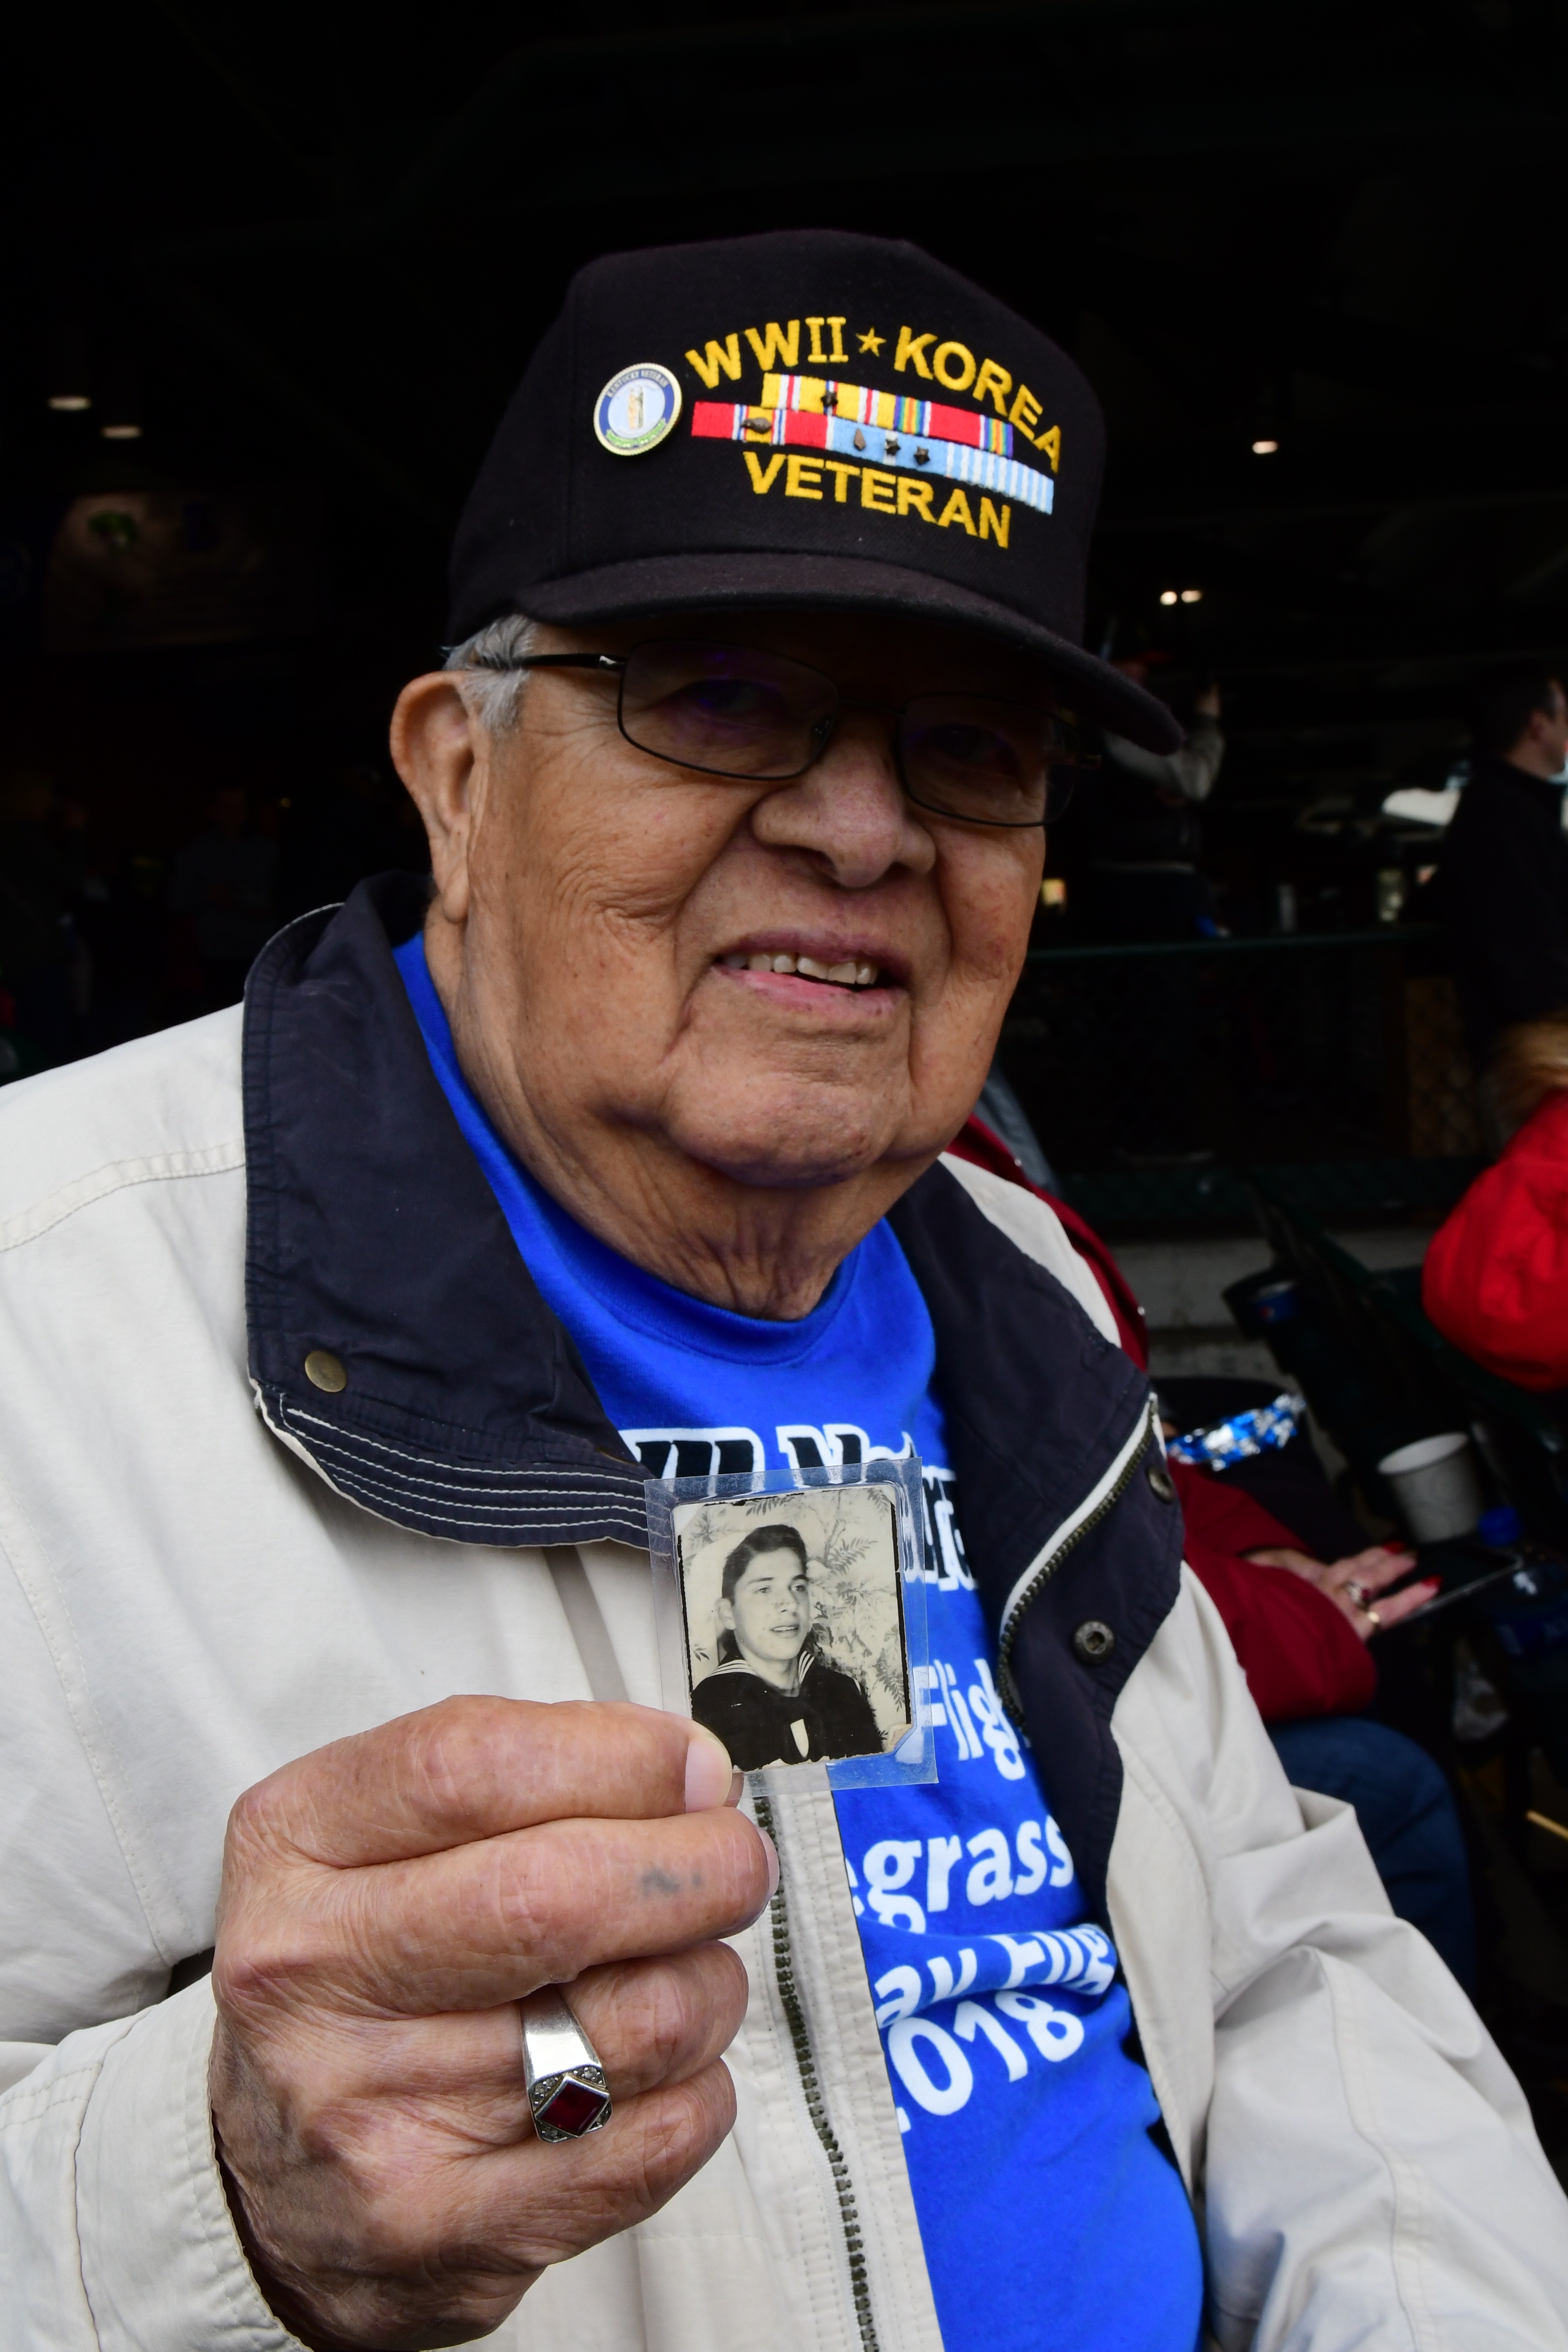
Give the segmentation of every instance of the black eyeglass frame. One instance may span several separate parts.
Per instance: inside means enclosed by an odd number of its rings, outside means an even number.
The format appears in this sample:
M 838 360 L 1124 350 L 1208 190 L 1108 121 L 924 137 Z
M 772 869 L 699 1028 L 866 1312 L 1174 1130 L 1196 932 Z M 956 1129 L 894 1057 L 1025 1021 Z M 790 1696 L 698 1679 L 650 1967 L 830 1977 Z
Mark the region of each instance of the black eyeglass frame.
M 546 654 L 481 659 L 467 666 L 502 673 L 540 668 L 576 668 L 618 677 L 617 729 L 631 747 L 662 762 L 731 781 L 773 786 L 796 781 L 823 757 L 831 743 L 840 714 L 847 710 L 872 710 L 900 720 L 910 703 L 893 705 L 845 699 L 833 678 L 806 663 L 795 664 L 823 678 L 835 693 L 835 708 L 814 751 L 802 767 L 781 776 L 755 777 L 742 772 L 707 768 L 638 743 L 626 728 L 624 709 L 625 674 L 636 653 L 665 640 L 645 640 L 623 657 L 602 654 Z M 901 791 L 912 804 L 950 822 L 1009 830 L 1042 829 L 1063 814 L 1070 784 L 1058 807 L 1048 806 L 1039 819 L 1012 820 L 963 815 L 922 801 L 910 786 L 905 775 L 900 725 L 892 730 L 893 758 Z M 1068 755 L 1047 761 L 1048 770 L 1066 769 L 1073 772 L 1098 765 L 1097 760 L 1078 751 L 1076 728 L 1058 716 L 1068 746 Z M 725 646 L 723 650 L 744 651 L 752 649 Z M 910 701 L 932 698 L 923 694 Z

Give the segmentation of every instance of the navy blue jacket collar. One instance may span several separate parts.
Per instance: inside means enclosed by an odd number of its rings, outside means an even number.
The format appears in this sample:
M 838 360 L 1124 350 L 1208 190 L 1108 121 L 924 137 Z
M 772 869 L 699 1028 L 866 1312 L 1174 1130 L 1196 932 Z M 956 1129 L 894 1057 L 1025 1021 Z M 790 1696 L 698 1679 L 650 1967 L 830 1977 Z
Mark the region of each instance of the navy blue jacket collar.
M 247 1307 L 251 1377 L 268 1420 L 346 1495 L 383 1517 L 426 1534 L 509 1546 L 603 1539 L 646 1541 L 642 1471 L 608 1422 L 573 1341 L 542 1300 L 437 1080 L 390 950 L 423 923 L 428 891 L 417 878 L 394 874 L 359 887 L 342 910 L 309 915 L 275 938 L 254 966 L 247 987 L 244 1062 L 248 1192 Z M 348 1385 L 329 1395 L 306 1377 L 305 1359 L 318 1349 L 337 1357 Z
M 426 1535 L 507 1547 L 600 1540 L 647 1542 L 642 1471 L 607 1419 L 573 1340 L 542 1301 L 435 1076 L 391 951 L 424 920 L 427 886 L 403 875 L 362 884 L 343 908 L 306 917 L 271 941 L 247 988 L 244 1066 L 248 1195 L 247 1295 L 250 1375 L 268 1423 L 344 1495 L 382 1517 Z M 1020 1253 L 940 1165 L 911 1188 L 890 1218 L 931 1310 L 966 1550 L 994 1629 L 1009 1594 L 1131 1437 L 1146 1408 L 1147 1381 L 1048 1272 Z M 1181 1524 L 1165 1480 L 1136 1475 L 1114 1510 L 1077 1544 L 1026 1615 L 1013 1655 L 1026 1725 L 1090 1897 L 1098 1902 L 1121 1786 L 1110 1709 L 1176 1595 Z M 348 1375 L 337 1394 L 313 1386 L 303 1367 L 312 1350 L 331 1351 Z M 1075 1652 L 1072 1635 L 1089 1619 L 1111 1628 L 1113 1646 L 1090 1662 Z

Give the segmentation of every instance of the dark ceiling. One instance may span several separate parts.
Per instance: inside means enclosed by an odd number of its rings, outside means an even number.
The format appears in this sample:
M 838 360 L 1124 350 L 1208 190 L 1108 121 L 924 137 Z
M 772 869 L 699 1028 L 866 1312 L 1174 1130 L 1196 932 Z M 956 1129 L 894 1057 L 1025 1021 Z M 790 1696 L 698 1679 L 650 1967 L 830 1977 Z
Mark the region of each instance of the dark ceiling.
M 872 9 L 798 4 L 770 16 L 710 5 L 595 6 L 591 32 L 488 2 L 396 19 L 284 0 L 239 7 L 132 0 L 115 14 L 34 17 L 30 67 L 9 74 L 0 507 L 38 563 L 64 505 L 81 491 L 232 483 L 307 485 L 324 504 L 332 621 L 343 646 L 395 641 L 414 657 L 440 636 L 442 542 L 500 406 L 576 265 L 600 250 L 800 223 L 912 236 L 1043 324 L 1079 358 L 1109 411 L 1111 453 L 1091 597 L 1093 630 L 1147 631 L 1172 652 L 1174 698 L 1207 670 L 1227 686 L 1239 790 L 1287 797 L 1440 772 L 1470 670 L 1496 654 L 1568 649 L 1568 295 L 1562 264 L 1568 0 L 1089 0 Z M 66 368 L 89 375 L 93 409 L 56 415 L 45 402 Z M 9 660 L 37 671 L 22 603 Z M 143 428 L 134 443 L 100 437 L 121 409 Z M 1162 608 L 1161 591 L 1189 587 L 1202 602 Z

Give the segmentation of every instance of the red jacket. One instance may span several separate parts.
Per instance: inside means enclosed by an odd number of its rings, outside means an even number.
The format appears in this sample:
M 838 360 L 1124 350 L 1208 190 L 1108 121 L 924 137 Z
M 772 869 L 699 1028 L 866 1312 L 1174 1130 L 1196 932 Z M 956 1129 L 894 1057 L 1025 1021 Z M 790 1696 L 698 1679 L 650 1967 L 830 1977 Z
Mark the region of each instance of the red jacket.
M 1265 1722 L 1362 1710 L 1372 1703 L 1378 1684 L 1374 1663 L 1343 1612 L 1319 1589 L 1295 1571 L 1247 1559 L 1240 1555 L 1253 1549 L 1284 1546 L 1304 1550 L 1298 1538 L 1243 1491 L 1194 1466 L 1168 1463 L 1186 1518 L 1184 1557 L 1221 1614 Z
M 1553 1093 L 1538 1108 L 1497 1163 L 1476 1180 L 1434 1238 L 1426 1255 L 1422 1302 L 1431 1320 L 1450 1341 L 1491 1371 L 1531 1390 L 1550 1390 L 1568 1385 L 1568 1093 Z
M 1185 1559 L 1219 1611 L 1260 1713 L 1267 1722 L 1356 1711 L 1372 1702 L 1377 1674 L 1367 1650 L 1341 1610 L 1310 1581 L 1289 1570 L 1267 1566 L 1240 1557 L 1247 1550 L 1284 1546 L 1304 1550 L 1298 1538 L 1242 1491 L 1189 1465 L 1170 1463 L 1185 1517 Z M 1107 1245 L 1067 1203 L 1032 1183 L 1005 1143 L 978 1118 L 971 1119 L 949 1151 L 1021 1185 L 1049 1203 L 1105 1296 L 1125 1350 L 1146 1371 L 1148 1358 L 1143 1311 Z

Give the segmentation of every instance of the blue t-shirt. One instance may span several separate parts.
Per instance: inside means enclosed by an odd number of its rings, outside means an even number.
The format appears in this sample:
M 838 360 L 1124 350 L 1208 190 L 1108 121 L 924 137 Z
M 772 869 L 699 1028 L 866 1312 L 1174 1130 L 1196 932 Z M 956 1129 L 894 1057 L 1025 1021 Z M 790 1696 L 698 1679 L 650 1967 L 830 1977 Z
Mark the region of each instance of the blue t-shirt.
M 1133 2021 L 1110 1937 L 1084 1914 L 1072 1859 L 1042 1790 L 1031 1754 L 998 1702 L 989 1663 L 991 1642 L 964 1555 L 934 1372 L 934 1335 L 924 1301 L 890 1227 L 879 1223 L 843 1263 L 814 1312 L 794 1323 L 746 1318 L 676 1291 L 593 1237 L 541 1190 L 503 1146 L 464 1080 L 417 937 L 395 952 L 437 1074 L 544 1299 L 574 1338 L 607 1412 L 655 1477 L 818 1465 L 914 1452 L 923 1465 L 931 1661 L 924 1696 L 937 1736 L 938 1783 L 836 1792 L 839 1829 L 946 2352 L 1193 2352 L 1199 2330 L 1203 2271 L 1194 2218 L 1177 2172 L 1150 2136 L 1159 2114 L 1146 2071 L 1125 2049 Z

